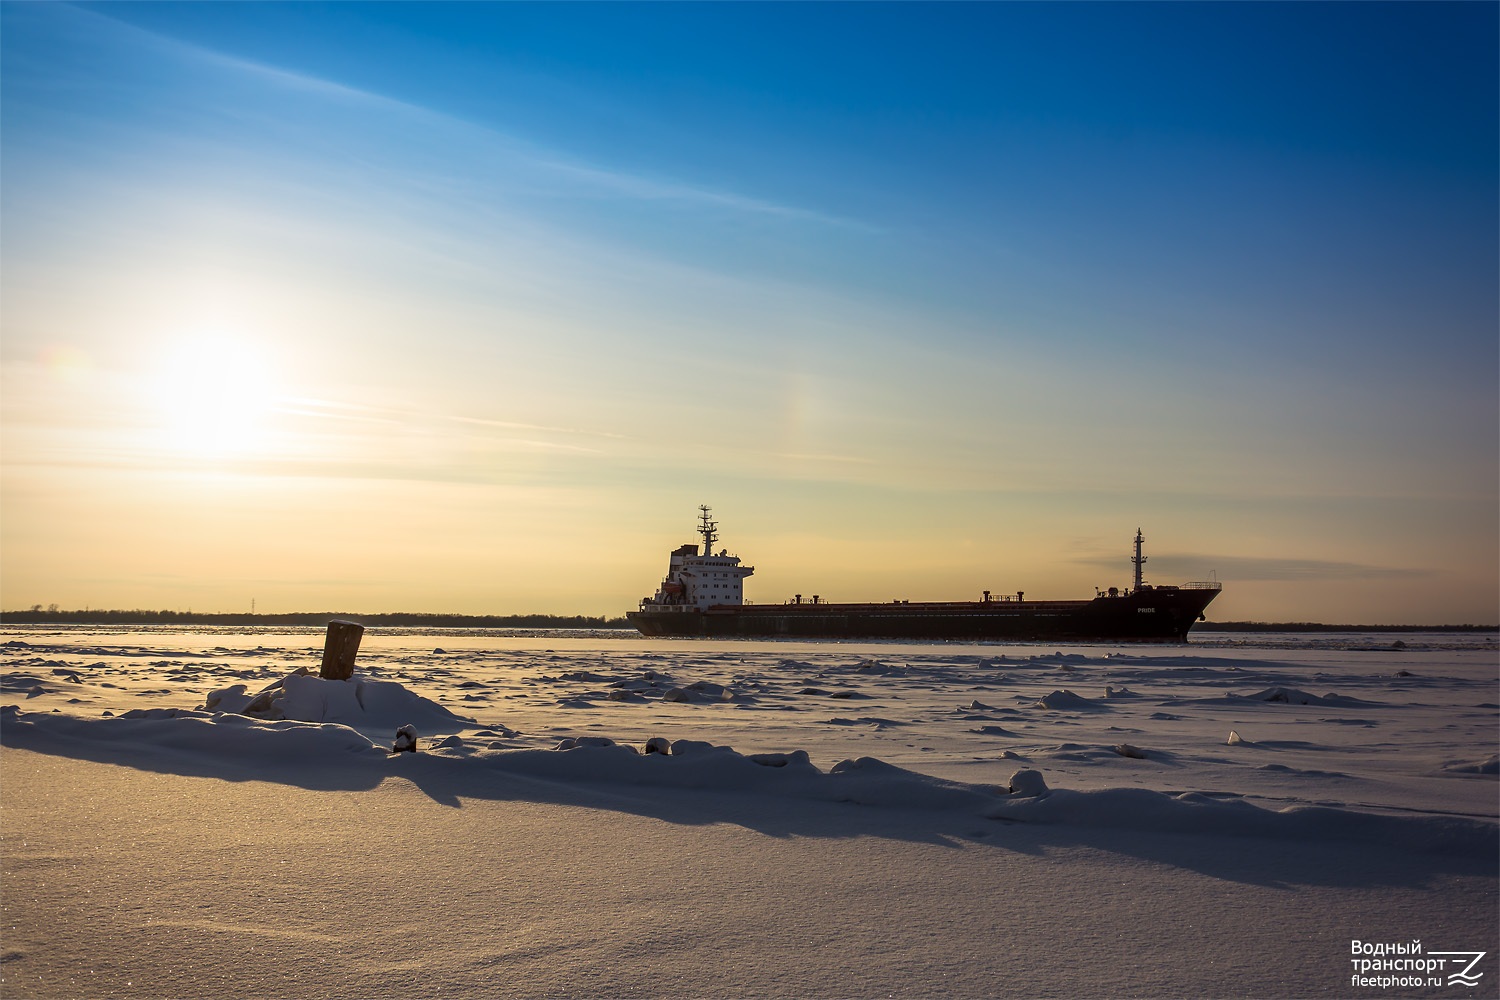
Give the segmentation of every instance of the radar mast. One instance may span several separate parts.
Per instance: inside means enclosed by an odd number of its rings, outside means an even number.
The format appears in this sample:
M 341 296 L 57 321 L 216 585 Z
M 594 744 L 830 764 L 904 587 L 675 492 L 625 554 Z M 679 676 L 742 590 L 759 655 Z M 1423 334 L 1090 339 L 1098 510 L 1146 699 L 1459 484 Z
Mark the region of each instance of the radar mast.
M 706 505 L 700 505 L 701 517 L 701 523 L 698 529 L 704 540 L 704 550 L 703 555 L 707 557 L 712 555 L 713 544 L 717 539 L 717 522 L 710 520 L 710 514 L 711 508 Z
M 1139 527 L 1134 545 L 1135 545 L 1134 555 L 1131 560 L 1134 565 L 1134 577 L 1133 590 L 1138 591 L 1142 589 L 1143 583 L 1143 566 L 1147 559 L 1142 553 L 1144 537 Z

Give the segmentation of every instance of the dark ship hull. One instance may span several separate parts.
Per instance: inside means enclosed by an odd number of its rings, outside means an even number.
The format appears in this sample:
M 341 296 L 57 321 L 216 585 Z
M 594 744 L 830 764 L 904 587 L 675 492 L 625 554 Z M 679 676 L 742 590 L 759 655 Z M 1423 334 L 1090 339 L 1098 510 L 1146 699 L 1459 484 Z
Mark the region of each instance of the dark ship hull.
M 1080 601 L 991 600 L 975 602 L 856 604 L 806 603 L 645 609 L 626 613 L 628 619 L 643 635 L 683 637 L 782 637 L 844 639 L 1051 640 L 1088 641 L 1185 642 L 1189 630 L 1220 591 L 1217 584 L 1199 584 L 1182 587 L 1152 587 Z
M 707 506 L 700 506 L 703 547 L 687 544 L 671 552 L 667 572 L 654 596 L 643 599 L 638 609 L 626 617 L 643 635 L 679 637 L 784 637 L 830 639 L 900 639 L 1185 642 L 1190 628 L 1220 591 L 1218 582 L 1153 587 L 1142 580 L 1144 538 L 1139 528 L 1135 537 L 1134 586 L 1127 591 L 1114 587 L 1090 600 L 1025 602 L 1023 592 L 992 598 L 988 590 L 979 602 L 893 602 L 885 604 L 832 604 L 818 598 L 778 605 L 744 604 L 742 582 L 755 572 L 726 550 L 712 551 L 718 530 Z

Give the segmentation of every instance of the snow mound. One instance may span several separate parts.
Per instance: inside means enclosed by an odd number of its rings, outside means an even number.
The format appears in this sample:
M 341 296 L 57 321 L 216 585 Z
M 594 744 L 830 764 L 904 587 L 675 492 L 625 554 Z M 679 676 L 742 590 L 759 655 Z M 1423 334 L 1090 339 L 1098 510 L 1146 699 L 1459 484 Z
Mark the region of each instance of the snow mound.
M 1245 700 L 1302 705 L 1335 705 L 1367 704 L 1358 699 L 1331 693 L 1323 696 L 1318 696 L 1293 688 L 1276 686 L 1248 695 L 1242 696 Z
M 0 710 L 6 744 L 65 754 L 91 747 L 93 759 L 129 759 L 137 754 L 181 756 L 194 764 L 183 773 L 221 773 L 228 778 L 249 762 L 267 764 L 303 775 L 323 764 L 383 749 L 347 725 L 290 721 L 263 721 L 240 715 L 171 708 L 130 710 L 118 716 L 88 719 L 56 714 L 26 713 L 9 704 Z
M 997 725 L 986 725 L 980 727 L 969 729 L 968 732 L 989 736 L 1019 737 L 1020 734 Z
M 327 721 L 265 721 L 238 714 L 179 709 L 144 709 L 109 718 L 83 718 L 5 705 L 0 711 L 0 737 L 7 746 L 231 780 L 247 778 L 359 789 L 375 787 L 393 773 L 477 796 L 517 793 L 516 776 L 549 782 L 549 801 L 573 787 L 582 802 L 588 789 L 630 787 L 766 797 L 765 809 L 788 809 L 792 800 L 846 803 L 923 813 L 952 812 L 999 821 L 1216 838 L 1231 837 L 1313 842 L 1352 842 L 1404 851 L 1493 859 L 1500 850 L 1500 827 L 1495 822 L 1451 814 L 1392 815 L 1331 806 L 1297 806 L 1276 810 L 1256 806 L 1234 794 L 1168 793 L 1133 787 L 1096 790 L 1049 789 L 1039 770 L 1016 771 L 1006 786 L 961 783 L 907 770 L 873 757 L 846 759 L 823 772 L 801 751 L 747 754 L 703 741 L 651 739 L 649 754 L 599 735 L 564 739 L 556 749 L 478 747 L 468 739 L 438 738 L 416 753 L 390 753 L 351 726 Z M 349 690 L 351 683 L 302 678 L 287 685 L 287 707 L 349 706 L 307 693 Z M 407 715 L 420 706 L 393 687 L 387 694 Z M 380 697 L 366 700 L 366 715 L 380 716 Z M 1096 752 L 1116 756 L 1116 749 L 1099 747 Z M 1493 760 L 1476 765 L 1494 771 Z
M 1097 702 L 1082 696 L 1078 695 L 1070 690 L 1065 689 L 1054 691 L 1040 698 L 1036 703 L 1036 707 L 1057 711 L 1077 711 L 1096 710 L 1101 707 Z
M 906 677 L 910 670 L 909 665 L 894 665 L 875 659 L 865 659 L 851 665 L 829 666 L 820 670 L 816 676 L 822 677 L 853 674 L 863 676 Z
M 1272 763 L 1258 766 L 1255 770 L 1271 773 L 1284 774 L 1301 778 L 1326 779 L 1348 779 L 1353 777 L 1347 773 L 1313 769 L 1297 768 L 1286 765 Z
M 752 696 L 739 694 L 731 688 L 711 682 L 701 680 L 686 685 L 671 687 L 660 695 L 663 702 L 694 703 L 730 702 L 743 703 L 753 703 L 756 699 Z
M 825 772 L 814 765 L 806 752 L 742 754 L 731 747 L 690 740 L 673 740 L 663 754 L 659 737 L 648 741 L 655 749 L 647 754 L 600 736 L 563 740 L 556 750 L 518 749 L 483 751 L 462 759 L 428 755 L 430 764 L 477 769 L 466 773 L 474 782 L 483 782 L 489 774 L 520 776 L 564 785 L 688 789 L 913 810 L 959 810 L 970 815 L 980 813 L 1002 790 L 950 781 L 914 772 L 868 757 L 841 761 Z
M 1450 773 L 1465 774 L 1492 775 L 1500 774 L 1500 754 L 1493 754 L 1485 760 L 1477 762 L 1454 762 L 1444 766 L 1443 770 Z
M 821 696 L 842 700 L 865 699 L 870 697 L 852 688 L 843 687 L 830 690 L 813 687 L 806 687 L 797 691 L 797 695 Z
M 824 724 L 831 725 L 858 727 L 865 726 L 877 730 L 883 730 L 890 727 L 897 727 L 907 725 L 907 723 L 886 718 L 867 716 L 854 718 L 844 717 L 836 717 L 824 720 Z
M 401 726 L 414 725 L 422 733 L 454 732 L 474 726 L 472 720 L 464 719 L 435 702 L 414 693 L 399 682 L 373 679 L 358 672 L 348 680 L 330 680 L 304 673 L 293 673 L 255 696 L 247 696 L 245 684 L 238 684 L 210 693 L 205 700 L 203 711 L 251 715 L 269 721 L 283 720 L 318 723 L 336 723 L 363 731 L 392 732 Z
M 1336 807 L 1296 806 L 1272 811 L 1234 797 L 1211 796 L 1193 792 L 1172 794 L 1139 788 L 1115 788 L 1089 791 L 1056 789 L 1036 797 L 1011 796 L 997 800 L 985 815 L 996 820 L 1219 837 L 1228 836 L 1327 842 L 1351 842 L 1379 845 L 1426 854 L 1456 854 L 1492 858 L 1500 847 L 1500 827 L 1493 823 L 1457 816 L 1413 816 L 1374 814 Z
M 888 664 L 878 660 L 868 659 L 857 664 L 854 669 L 856 673 L 881 675 L 886 676 L 902 676 L 906 674 L 907 668 Z

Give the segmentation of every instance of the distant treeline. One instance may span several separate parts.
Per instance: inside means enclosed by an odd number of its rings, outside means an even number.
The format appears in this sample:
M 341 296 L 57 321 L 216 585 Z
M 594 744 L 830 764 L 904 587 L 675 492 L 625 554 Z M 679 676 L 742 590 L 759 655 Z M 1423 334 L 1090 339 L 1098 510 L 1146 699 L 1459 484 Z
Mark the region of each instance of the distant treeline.
M 356 614 L 341 612 L 308 612 L 273 614 L 183 612 L 167 610 L 66 610 L 33 608 L 28 610 L 0 612 L 0 624 L 199 625 L 235 626 L 323 626 L 334 618 L 356 621 L 368 627 L 428 628 L 469 628 L 625 629 L 634 627 L 623 617 L 610 618 L 599 616 L 563 616 L 543 614 L 509 615 L 472 615 L 417 613 Z
M 168 610 L 62 610 L 51 607 L 0 612 L 0 624 L 197 625 L 238 626 L 302 626 L 321 627 L 334 618 L 356 621 L 368 627 L 485 629 L 492 628 L 589 629 L 629 629 L 633 627 L 624 616 L 614 618 L 598 616 L 533 614 L 521 615 L 467 615 L 399 612 L 374 614 L 358 614 L 343 612 L 305 612 L 274 614 L 184 612 Z M 1272 632 L 1295 633 L 1338 632 L 1500 632 L 1500 625 L 1368 625 L 1303 622 L 1238 622 L 1201 622 L 1194 625 L 1193 632 Z
M 1192 631 L 1197 632 L 1420 632 L 1500 632 L 1500 626 L 1467 624 L 1459 625 L 1375 625 L 1329 624 L 1309 622 L 1276 623 L 1258 622 L 1200 622 L 1193 626 Z

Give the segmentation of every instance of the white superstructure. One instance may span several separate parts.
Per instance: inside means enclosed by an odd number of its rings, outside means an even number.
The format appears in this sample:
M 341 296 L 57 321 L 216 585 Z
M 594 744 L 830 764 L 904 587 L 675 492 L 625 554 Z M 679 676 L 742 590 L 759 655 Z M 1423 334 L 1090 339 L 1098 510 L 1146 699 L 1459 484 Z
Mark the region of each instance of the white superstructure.
M 714 555 L 713 546 L 717 538 L 717 523 L 711 520 L 709 506 L 702 506 L 699 530 L 704 539 L 702 555 L 697 544 L 686 544 L 671 552 L 668 572 L 655 595 L 641 601 L 641 610 L 664 611 L 695 611 L 717 606 L 739 606 L 743 604 L 743 579 L 753 574 L 753 567 L 741 566 L 739 557 L 730 555 L 723 549 Z

